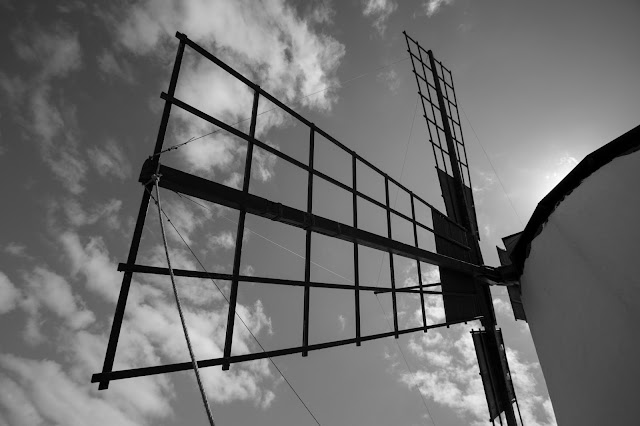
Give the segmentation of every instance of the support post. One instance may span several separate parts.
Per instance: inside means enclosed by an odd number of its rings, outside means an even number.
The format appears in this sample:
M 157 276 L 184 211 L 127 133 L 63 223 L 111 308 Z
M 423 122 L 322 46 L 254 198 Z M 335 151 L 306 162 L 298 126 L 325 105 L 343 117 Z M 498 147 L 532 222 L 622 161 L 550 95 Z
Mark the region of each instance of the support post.
M 464 183 L 458 162 L 457 151 L 451 132 L 447 111 L 434 56 L 430 49 L 428 55 L 436 92 L 444 132 L 454 180 L 456 210 L 460 213 L 461 223 L 471 237 L 469 243 L 471 249 L 471 262 L 475 264 L 483 264 L 482 256 L 478 241 L 472 234 L 473 229 L 464 195 Z M 499 351 L 496 333 L 496 319 L 489 287 L 478 283 L 479 304 L 483 318 L 481 321 L 488 335 L 487 344 L 495 348 L 495 354 Z M 512 403 L 504 403 L 505 409 L 505 415 L 508 426 L 517 426 L 516 418 Z
M 427 325 L 426 312 L 424 302 L 423 285 L 421 267 L 421 262 L 418 260 L 416 260 L 417 266 L 418 280 L 420 292 L 421 311 L 422 315 L 424 328 L 424 332 L 428 331 Z M 416 221 L 415 204 L 413 193 L 410 193 L 410 198 L 412 217 L 413 221 L 412 222 L 414 234 L 414 240 L 416 248 L 420 247 L 419 246 Z
M 396 287 L 395 282 L 395 275 L 393 255 L 391 251 L 388 252 L 389 256 L 390 277 L 392 292 L 392 304 L 394 327 L 394 335 L 396 339 L 399 337 L 398 330 L 397 300 L 395 291 Z M 386 207 L 388 238 L 392 240 L 391 215 L 390 205 L 389 186 L 389 178 L 385 174 L 385 187 Z
M 311 227 L 309 223 L 306 229 L 305 252 L 305 277 L 303 323 L 303 347 L 307 347 L 309 343 L 309 327 L 310 305 L 310 288 L 309 284 L 310 280 L 311 248 L 311 238 L 312 234 Z M 307 213 L 311 218 L 313 207 L 313 176 L 314 158 L 315 144 L 314 140 L 315 136 L 315 124 L 310 126 L 309 153 L 309 163 L 307 195 Z M 303 358 L 309 355 L 306 348 L 302 353 Z
M 359 252 L 358 245 L 355 241 L 353 244 L 354 268 L 354 276 L 355 320 L 356 342 L 356 346 L 360 346 L 361 344 L 360 304 L 359 283 Z M 358 227 L 357 214 L 357 159 L 355 153 L 352 156 L 352 182 L 353 186 L 352 190 L 353 200 L 353 226 L 355 230 Z
M 233 275 L 230 293 L 227 323 L 224 350 L 224 355 L 225 361 L 229 359 L 231 355 L 234 325 L 235 321 L 237 298 L 242 249 L 244 230 L 246 215 L 246 209 L 240 210 L 236 236 L 236 240 L 233 269 Z M 253 150 L 253 140 L 255 133 L 260 90 L 258 85 L 254 89 L 254 94 L 250 128 L 250 137 L 247 148 L 244 174 L 243 185 L 243 193 L 248 194 L 249 190 Z M 230 363 L 226 361 L 222 366 L 222 370 L 228 370 L 230 367 Z
M 125 272 L 123 278 L 111 329 L 103 366 L 103 373 L 111 372 L 113 367 L 120 333 L 131 283 L 133 272 Z M 127 264 L 133 265 L 136 261 L 150 199 L 153 182 L 144 183 L 145 188 L 139 210 L 127 260 Z M 159 154 L 162 150 L 171 109 L 171 102 L 165 101 L 162 117 L 152 157 L 152 164 L 155 170 L 159 162 Z M 168 92 L 172 97 L 174 96 L 185 47 L 185 42 L 180 33 L 175 34 L 180 40 L 170 80 Z M 99 382 L 99 390 L 108 389 L 109 380 Z

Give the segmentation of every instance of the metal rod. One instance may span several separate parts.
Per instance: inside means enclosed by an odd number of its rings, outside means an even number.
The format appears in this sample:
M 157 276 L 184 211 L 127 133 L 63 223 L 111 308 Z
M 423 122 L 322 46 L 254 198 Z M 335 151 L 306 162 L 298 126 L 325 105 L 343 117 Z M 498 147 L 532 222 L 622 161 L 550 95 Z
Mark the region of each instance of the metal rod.
M 433 283 L 435 284 L 422 285 L 418 285 L 399 288 L 394 291 L 399 292 L 401 292 L 401 290 L 410 290 L 421 289 L 430 287 L 441 286 L 441 283 Z M 380 289 L 374 292 L 376 294 L 385 293 L 393 291 L 392 289 Z M 425 294 L 431 294 L 431 292 L 425 292 Z M 420 291 L 416 291 L 417 294 Z
M 160 172 L 163 177 L 159 183 L 161 187 L 201 199 L 236 209 L 245 210 L 249 213 L 300 228 L 305 229 L 310 226 L 312 231 L 349 242 L 355 242 L 382 251 L 390 251 L 394 254 L 470 274 L 479 274 L 499 280 L 500 276 L 494 269 L 466 262 L 387 238 L 383 236 L 315 215 L 310 215 L 303 211 L 248 193 L 162 165 L 160 165 Z M 146 166 L 144 166 L 141 178 L 146 179 Z M 152 169 L 148 173 L 156 173 Z
M 221 365 L 225 362 L 236 363 L 250 361 L 272 357 L 294 354 L 303 352 L 304 350 L 311 351 L 353 344 L 357 340 L 353 338 L 310 345 L 306 347 L 295 347 L 249 354 L 231 356 L 230 358 L 216 358 L 197 361 L 199 369 L 214 366 Z M 120 380 L 129 378 L 161 374 L 187 370 L 193 368 L 190 362 L 179 363 L 130 369 L 94 374 L 91 379 L 91 383 L 114 380 Z M 369 341 L 394 336 L 396 332 L 392 331 L 360 337 L 362 341 Z M 435 324 L 428 326 L 430 329 L 458 324 L 468 321 L 481 319 L 481 317 L 475 317 L 475 318 Z M 398 334 L 407 334 L 415 332 L 422 331 L 423 326 L 400 330 L 399 329 Z
M 396 340 L 399 336 L 398 331 L 398 322 L 397 307 L 395 278 L 394 263 L 392 251 L 388 251 L 389 255 L 390 278 L 391 286 L 394 291 L 392 293 L 392 305 L 394 325 L 395 336 Z M 390 209 L 389 182 L 389 178 L 385 178 L 385 190 L 387 222 L 388 237 L 391 241 L 392 239 L 391 214 Z
M 355 286 L 348 284 L 342 284 L 310 281 L 309 284 L 305 281 L 266 277 L 238 275 L 238 281 L 245 282 L 303 287 L 318 288 L 338 289 L 354 291 Z M 233 280 L 233 274 L 208 272 L 193 270 L 173 269 L 174 275 L 184 277 L 206 279 L 215 279 L 229 281 Z M 143 265 L 120 263 L 117 270 L 121 271 L 160 275 L 169 275 L 169 271 L 165 268 Z M 366 286 L 360 285 L 358 290 L 385 293 L 391 292 L 402 293 L 408 293 L 419 294 L 421 291 L 414 286 L 394 289 L 387 289 L 376 286 Z M 473 294 L 465 293 L 434 291 L 422 290 L 422 293 L 438 295 L 447 294 L 465 297 L 474 297 Z M 422 286 L 425 288 L 432 286 L 440 286 L 439 283 Z
M 420 296 L 421 307 L 421 311 L 425 333 L 427 330 L 427 320 L 425 307 L 424 302 L 424 294 L 422 293 L 423 287 L 421 265 L 420 261 L 416 261 L 417 266 L 418 280 L 419 286 L 418 286 L 421 291 Z M 413 221 L 414 241 L 416 247 L 419 247 L 418 237 L 416 224 L 415 203 L 412 195 L 410 198 L 411 209 Z
M 356 343 L 356 347 L 361 345 L 360 301 L 359 284 L 360 279 L 359 276 L 359 250 L 358 245 L 355 241 L 353 244 L 354 280 L 354 290 L 355 312 L 355 321 Z M 357 192 L 357 159 L 354 154 L 352 157 L 352 178 L 353 192 L 352 190 L 353 198 L 353 225 L 354 229 L 358 229 Z
M 517 407 L 518 414 L 520 421 L 520 426 L 524 426 L 523 420 L 522 419 L 521 412 L 519 406 L 519 404 L 517 398 L 515 398 L 516 407 Z
M 224 350 L 224 358 L 229 358 L 231 354 L 233 339 L 233 333 L 235 321 L 239 276 L 246 215 L 246 210 L 241 209 L 239 215 L 236 237 L 232 281 L 229 298 L 229 303 Z M 250 129 L 250 135 L 251 139 L 246 142 L 248 142 L 245 165 L 243 184 L 243 193 L 248 195 L 249 191 L 253 150 L 253 140 L 255 133 L 257 118 L 257 112 L 259 101 L 259 91 L 255 89 L 254 94 L 252 111 Z M 230 367 L 230 363 L 222 363 L 222 370 L 228 370 Z
M 180 299 L 178 290 L 173 272 L 164 225 L 164 219 L 162 215 L 162 211 L 160 192 L 157 183 L 159 176 L 156 175 L 154 180 L 156 192 L 156 201 L 161 232 L 167 263 L 167 268 L 169 271 L 174 295 L 185 339 L 196 379 L 197 383 L 209 422 L 211 426 L 215 426 L 215 423 L 206 392 L 200 374 L 198 366 L 193 349 Z
M 132 273 L 125 273 L 123 277 L 106 351 L 103 366 L 103 372 L 108 372 L 112 370 L 129 292 L 132 277 Z M 150 199 L 150 194 L 153 184 L 150 180 L 145 183 L 145 190 L 143 193 L 130 248 L 126 263 L 134 264 L 136 260 Z M 158 154 L 162 149 L 170 114 L 171 107 L 171 103 L 167 101 L 165 103 L 154 149 L 152 163 L 152 168 L 157 168 L 159 158 L 154 154 Z M 185 46 L 184 42 L 181 41 L 178 47 L 170 80 L 168 92 L 173 96 L 175 92 Z M 99 389 L 107 389 L 109 385 L 109 381 L 107 380 L 100 383 Z
M 280 158 L 306 171 L 310 170 L 307 165 L 270 146 L 227 124 L 222 121 L 203 112 L 179 99 L 165 93 L 161 93 L 161 98 L 194 115 L 246 141 L 250 141 L 259 147 Z M 371 168 L 377 173 L 388 179 L 402 190 L 408 193 L 412 192 L 363 158 L 351 151 L 348 151 L 350 155 L 355 155 L 358 160 Z M 345 184 L 317 170 L 312 170 L 313 174 L 351 193 L 352 188 Z M 362 193 L 358 193 L 359 196 L 383 208 L 385 207 L 376 200 Z M 437 211 L 439 210 L 417 195 L 413 194 L 416 199 L 433 210 Z M 459 227 L 455 222 L 443 215 L 446 220 Z M 314 126 L 315 132 L 320 133 L 320 129 Z M 403 215 L 400 212 L 393 210 L 394 214 Z
M 441 112 L 442 126 L 443 126 L 454 179 L 455 197 L 461 224 L 466 228 L 468 232 L 471 232 L 471 222 L 464 197 L 463 181 L 458 163 L 458 159 L 448 120 L 443 96 L 433 54 L 429 49 L 428 54 L 432 69 L 436 91 Z
M 310 288 L 309 284 L 310 280 L 311 250 L 311 236 L 312 232 L 309 226 L 306 230 L 305 249 L 305 277 L 304 300 L 303 323 L 303 347 L 308 346 L 309 340 L 310 292 Z M 314 141 L 315 131 L 315 127 L 313 124 L 310 128 L 309 151 L 309 163 L 307 195 L 307 214 L 311 215 L 313 207 L 313 179 L 314 157 L 315 145 Z M 305 357 L 308 355 L 308 351 L 303 351 L 301 356 Z

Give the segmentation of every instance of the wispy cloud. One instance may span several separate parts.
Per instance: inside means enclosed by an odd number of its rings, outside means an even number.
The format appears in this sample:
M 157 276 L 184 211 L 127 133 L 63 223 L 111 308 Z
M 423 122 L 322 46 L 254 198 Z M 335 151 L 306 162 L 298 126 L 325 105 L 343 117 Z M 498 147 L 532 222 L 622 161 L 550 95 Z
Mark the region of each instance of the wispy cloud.
M 128 61 L 124 57 L 116 58 L 113 52 L 105 49 L 97 59 L 99 69 L 107 76 L 119 79 L 129 84 L 133 84 L 135 81 L 132 68 Z
M 341 327 L 341 331 L 344 331 L 346 326 L 346 318 L 344 315 L 340 314 L 338 317 L 339 322 Z
M 63 77 L 82 66 L 81 51 L 77 33 L 72 32 L 63 26 L 57 26 L 47 31 L 21 28 L 10 36 L 16 52 L 21 59 L 36 64 L 38 68 L 38 76 L 41 81 L 46 81 L 55 77 Z
M 393 93 L 396 94 L 400 85 L 400 81 L 399 77 L 397 73 L 394 69 L 391 69 L 386 71 L 382 71 L 377 74 L 377 80 L 381 82 Z
M 87 153 L 93 165 L 101 176 L 106 177 L 111 176 L 121 180 L 124 180 L 130 177 L 132 169 L 131 165 L 126 156 L 118 144 L 112 139 L 108 139 L 105 143 L 99 146 L 95 146 L 88 149 Z
M 417 387 L 423 395 L 437 403 L 450 408 L 457 412 L 460 417 L 471 419 L 473 425 L 485 424 L 487 413 L 486 402 L 482 382 L 479 376 L 475 350 L 471 336 L 464 330 L 457 334 L 450 335 L 446 338 L 439 332 L 429 332 L 419 339 L 411 338 L 408 344 L 409 351 L 420 359 L 422 366 L 413 374 L 402 374 L 401 381 L 412 387 Z M 549 400 L 541 397 L 537 391 L 538 382 L 533 373 L 538 363 L 524 362 L 518 352 L 508 349 L 507 355 L 523 418 L 526 424 L 549 426 L 556 424 Z
M 14 256 L 18 256 L 21 257 L 26 256 L 26 246 L 15 242 L 9 242 L 4 248 L 5 252 Z
M 22 295 L 4 274 L 0 274 L 0 300 L 5 313 L 20 306 L 27 315 L 27 325 L 33 328 L 23 336 L 33 345 L 56 342 L 54 348 L 62 357 L 62 361 L 32 359 L 0 352 L 0 403 L 2 419 L 17 425 L 46 424 L 50 423 L 76 425 L 88 424 L 105 425 L 113 424 L 134 425 L 147 424 L 155 419 L 166 418 L 172 414 L 171 402 L 176 396 L 170 377 L 161 375 L 125 382 L 113 382 L 108 393 L 94 393 L 86 377 L 100 369 L 106 336 L 93 332 L 96 316 L 72 290 L 72 285 L 84 286 L 89 292 L 106 302 L 114 302 L 120 278 L 106 248 L 99 238 L 93 237 L 84 245 L 80 236 L 71 230 L 58 236 L 63 246 L 62 259 L 71 271 L 69 279 L 43 266 L 35 266 L 21 277 L 24 282 Z M 141 367 L 166 362 L 181 362 L 187 357 L 185 344 L 175 307 L 167 293 L 142 282 L 133 286 L 127 309 L 127 326 L 122 330 L 116 368 Z M 273 377 L 267 360 L 261 360 L 236 366 L 229 373 L 214 368 L 202 369 L 205 386 L 212 401 L 220 403 L 238 400 L 249 400 L 266 410 L 277 396 L 266 385 Z M 219 356 L 222 352 L 226 319 L 226 308 L 221 298 L 207 299 L 206 307 L 201 304 L 203 298 L 184 297 L 183 302 L 194 348 L 198 356 Z M 271 321 L 259 300 L 252 305 L 237 304 L 238 313 L 255 335 L 265 332 L 273 334 Z M 234 353 L 245 353 L 256 349 L 248 330 L 237 328 L 234 339 Z M 57 317 L 64 321 L 51 321 Z
M 102 220 L 111 229 L 120 229 L 120 219 L 118 214 L 122 206 L 122 201 L 116 199 L 112 199 L 105 202 L 96 204 L 88 209 L 82 206 L 80 202 L 74 198 L 69 198 L 61 202 L 61 206 L 69 225 L 76 228 L 88 225 L 92 225 Z
M 513 318 L 513 311 L 511 305 L 511 303 L 500 298 L 493 298 L 493 303 L 496 314 L 511 319 Z
M 381 36 L 384 36 L 386 29 L 387 22 L 390 16 L 397 8 L 397 3 L 393 0 L 363 0 L 363 15 L 372 19 L 373 19 L 373 25 Z
M 20 296 L 20 292 L 18 290 L 8 277 L 7 275 L 0 271 L 0 315 L 11 311 L 15 308 Z
M 38 315 L 41 306 L 46 308 L 65 321 L 71 329 L 78 329 L 86 327 L 95 320 L 94 313 L 82 307 L 85 303 L 72 294 L 70 284 L 61 276 L 42 266 L 37 266 L 31 271 L 24 275 L 24 279 L 29 289 L 25 305 L 32 315 Z
M 324 111 L 329 111 L 335 100 L 336 70 L 345 52 L 344 46 L 332 37 L 321 32 L 317 27 L 328 22 L 332 14 L 328 3 L 322 3 L 305 16 L 301 16 L 283 0 L 256 3 L 249 1 L 217 1 L 207 2 L 174 0 L 165 2 L 144 1 L 112 14 L 108 20 L 121 46 L 137 55 L 159 55 L 173 57 L 175 31 L 179 30 L 218 55 L 245 74 L 259 82 L 261 86 L 286 102 Z M 247 87 L 207 61 L 186 58 L 183 64 L 178 96 L 198 108 L 229 123 L 241 121 L 250 116 L 253 95 Z M 246 146 L 223 131 L 185 146 L 180 152 L 189 167 L 212 178 L 216 171 L 227 174 L 220 180 L 234 186 L 238 184 L 237 174 Z M 183 125 L 176 127 L 174 136 L 177 143 L 211 132 L 211 126 L 186 114 L 177 113 Z M 258 137 L 263 137 L 269 129 L 283 123 L 282 113 L 276 110 L 260 117 L 257 130 Z M 269 154 L 257 158 L 257 176 L 264 180 L 272 178 L 274 161 Z M 271 108 L 269 104 L 261 103 L 261 111 Z M 311 98 L 303 95 L 319 92 Z
M 223 231 L 216 235 L 209 238 L 209 246 L 215 249 L 219 247 L 227 250 L 231 249 L 235 247 L 235 236 L 232 232 L 228 231 Z
M 431 17 L 440 11 L 443 6 L 452 4 L 454 0 L 426 0 L 423 4 L 424 11 L 428 17 Z
M 84 191 L 84 182 L 88 168 L 78 149 L 78 144 L 76 134 L 77 125 L 75 108 L 66 104 L 56 105 L 52 99 L 50 86 L 42 85 L 33 92 L 29 106 L 31 114 L 32 124 L 30 128 L 40 146 L 41 157 L 50 168 L 53 173 L 65 186 L 71 193 L 78 194 Z
M 2 76 L 4 92 L 16 99 L 19 106 L 26 107 L 26 117 L 22 120 L 28 133 L 34 138 L 40 149 L 41 157 L 55 175 L 70 192 L 77 194 L 84 190 L 83 182 L 87 170 L 87 166 L 78 149 L 76 112 L 74 107 L 65 103 L 63 94 L 53 88 L 52 82 L 63 78 L 80 68 L 82 64 L 80 43 L 77 35 L 61 25 L 48 30 L 32 29 L 28 31 L 24 28 L 15 31 L 11 37 L 14 49 L 20 59 L 35 66 L 35 71 L 24 78 Z M 15 83 L 14 89 L 7 89 L 7 82 Z M 26 101 L 16 96 L 20 93 L 25 94 Z
M 562 180 L 579 162 L 577 159 L 568 153 L 565 153 L 556 161 L 555 166 L 552 170 L 545 174 L 545 179 L 553 184 L 554 186 Z

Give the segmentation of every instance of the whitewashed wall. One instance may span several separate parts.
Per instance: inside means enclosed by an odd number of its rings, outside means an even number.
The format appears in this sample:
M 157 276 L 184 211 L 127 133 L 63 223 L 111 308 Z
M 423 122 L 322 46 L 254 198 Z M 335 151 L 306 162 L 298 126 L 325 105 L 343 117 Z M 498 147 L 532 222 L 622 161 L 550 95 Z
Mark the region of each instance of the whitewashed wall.
M 531 253 L 526 261 L 522 278 L 522 300 L 559 426 L 616 425 L 640 425 L 640 151 L 616 159 L 595 172 L 561 202 L 531 246 Z

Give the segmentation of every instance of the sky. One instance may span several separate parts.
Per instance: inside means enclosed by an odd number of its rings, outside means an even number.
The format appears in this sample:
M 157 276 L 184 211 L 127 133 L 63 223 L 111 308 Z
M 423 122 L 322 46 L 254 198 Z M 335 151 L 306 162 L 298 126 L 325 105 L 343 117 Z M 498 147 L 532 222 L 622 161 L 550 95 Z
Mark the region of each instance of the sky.
M 213 1 L 20 2 L 3 0 L 0 78 L 0 190 L 4 195 L 0 244 L 0 425 L 136 425 L 205 424 L 206 419 L 192 371 L 112 382 L 108 390 L 99 391 L 89 378 L 101 369 L 122 275 L 115 268 L 126 259 L 143 187 L 136 181 L 143 162 L 152 152 L 163 106 L 159 93 L 166 91 L 177 46 L 175 31 L 181 31 L 336 138 L 443 211 L 424 119 L 416 108 L 417 90 L 406 50 L 403 29 L 452 70 L 462 117 L 485 264 L 496 266 L 499 238 L 522 230 L 538 201 L 587 154 L 637 125 L 640 104 L 638 2 L 445 0 L 402 1 L 386 0 L 293 2 L 285 1 Z M 227 373 L 215 367 L 200 370 L 217 425 L 316 425 L 288 385 L 288 380 L 321 425 L 487 425 L 488 414 L 469 330 L 480 325 L 470 324 L 349 346 L 273 359 L 287 381 L 268 360 L 234 365 Z M 115 363 L 117 369 L 187 361 L 189 357 L 168 278 L 135 274 Z M 525 425 L 555 425 L 553 410 L 527 324 L 514 321 L 505 290 L 492 288 L 495 305 Z M 196 205 L 162 190 L 163 208 L 208 271 L 231 272 L 238 212 L 210 204 Z M 302 291 L 296 288 L 240 283 L 238 313 L 266 350 L 299 345 L 302 337 Z M 253 94 L 192 52 L 186 52 L 177 92 L 180 99 L 246 131 Z M 248 215 L 241 268 L 244 274 L 299 279 L 304 277 L 304 231 Z M 246 144 L 220 131 L 162 155 L 162 163 L 236 188 L 241 186 Z M 209 280 L 177 279 L 195 352 L 199 358 L 220 357 L 226 320 L 226 301 Z M 306 174 L 256 148 L 249 191 L 303 210 L 306 202 Z M 311 343 L 354 336 L 353 296 L 315 288 L 311 297 Z M 308 131 L 270 103 L 261 101 L 256 137 L 295 158 L 307 159 Z M 350 245 L 314 235 L 312 280 L 348 283 L 354 278 Z M 314 213 L 347 223 L 351 222 L 350 197 L 319 182 L 314 197 Z M 388 331 L 389 296 L 362 295 L 362 324 L 364 334 Z M 172 146 L 216 129 L 174 108 L 164 146 Z M 165 266 L 157 212 L 150 207 L 138 263 Z M 340 181 L 350 179 L 349 158 L 317 139 L 317 168 Z M 388 257 L 361 249 L 361 283 L 389 286 Z M 198 263 L 175 231 L 167 229 L 173 267 L 198 269 Z M 400 326 L 414 326 L 421 309 L 411 297 L 398 297 Z M 260 350 L 246 329 L 236 321 L 234 348 L 240 352 Z M 398 285 L 412 285 L 417 279 L 415 263 L 396 259 Z M 375 209 L 362 209 L 362 223 L 374 232 L 387 232 Z M 426 300 L 429 322 L 443 321 L 444 313 L 438 296 Z M 364 191 L 381 197 L 381 185 L 363 175 Z M 438 282 L 438 270 L 424 266 L 424 280 Z M 398 211 L 406 207 L 406 199 L 390 192 Z M 223 293 L 229 292 L 229 283 L 218 282 Z

